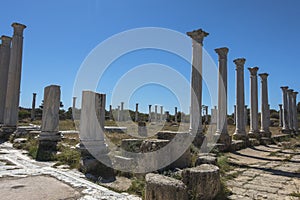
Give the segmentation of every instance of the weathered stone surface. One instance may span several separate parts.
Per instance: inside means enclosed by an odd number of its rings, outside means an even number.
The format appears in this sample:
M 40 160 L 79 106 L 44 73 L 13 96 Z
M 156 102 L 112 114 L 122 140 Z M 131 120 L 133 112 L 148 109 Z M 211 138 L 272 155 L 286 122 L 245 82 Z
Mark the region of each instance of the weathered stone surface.
M 178 180 L 168 177 L 162 175 L 150 173 L 146 175 L 146 177 L 145 200 L 188 200 L 188 196 L 187 189 L 186 185 L 182 182 Z
M 198 166 L 204 164 L 209 164 L 216 165 L 217 163 L 217 158 L 213 156 L 205 155 L 207 156 L 199 156 L 196 161 L 195 164 L 195 166 Z
M 141 139 L 123 139 L 121 143 L 121 149 L 125 151 L 136 153 L 142 152 L 141 151 L 141 147 L 140 149 L 142 142 L 143 144 L 143 140 Z
M 220 180 L 219 169 L 216 165 L 202 164 L 204 165 L 196 166 L 198 167 L 184 169 L 182 173 L 183 182 L 187 185 L 190 197 L 190 198 L 199 199 L 212 199 L 217 195 L 220 190 Z

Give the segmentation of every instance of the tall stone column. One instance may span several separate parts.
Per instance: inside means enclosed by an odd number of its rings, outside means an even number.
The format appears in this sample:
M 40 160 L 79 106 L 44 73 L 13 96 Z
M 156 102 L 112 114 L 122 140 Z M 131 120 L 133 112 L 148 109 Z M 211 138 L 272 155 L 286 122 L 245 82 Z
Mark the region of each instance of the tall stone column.
M 201 113 L 202 99 L 202 55 L 203 39 L 209 34 L 201 29 L 190 32 L 187 32 L 187 35 L 191 37 L 193 39 L 192 42 L 193 50 L 192 59 L 192 63 L 191 86 L 191 94 L 190 125 L 190 129 L 191 133 L 195 136 L 194 143 L 197 146 L 201 146 L 202 142 L 203 142 L 204 136 L 202 132 L 202 117 Z
M 271 137 L 271 133 L 269 129 L 270 123 L 269 105 L 268 100 L 268 90 L 267 79 L 269 74 L 265 73 L 261 73 L 263 74 L 259 74 L 259 75 L 261 79 L 261 128 L 260 132 L 262 137 L 266 137 L 270 138 Z
M 236 123 L 236 105 L 234 105 L 234 120 L 233 118 L 234 122 L 233 124 L 235 125 Z
M 258 89 L 257 72 L 259 69 L 258 67 L 254 67 L 252 68 L 248 68 L 248 69 L 250 73 L 250 129 L 248 135 L 251 138 L 259 138 L 258 116 Z
M 217 129 L 216 134 L 219 138 L 219 143 L 224 144 L 226 149 L 230 146 L 231 142 L 231 138 L 228 133 L 227 128 L 227 57 L 229 49 L 226 47 L 221 48 L 215 49 L 215 51 L 218 55 L 218 100 L 217 121 Z
M 153 105 L 149 105 L 149 109 L 148 122 L 151 122 L 151 106 Z
M 37 160 L 51 160 L 57 149 L 56 148 L 57 143 L 61 138 L 61 136 L 59 130 L 59 119 L 60 97 L 60 86 L 55 85 L 51 85 L 44 88 L 44 101 L 42 118 L 41 133 L 39 139 L 39 145 L 37 155 Z
M 175 107 L 175 117 L 174 115 L 175 119 L 175 123 L 179 122 L 178 121 L 178 118 L 177 107 Z
M 157 105 L 155 105 L 155 122 L 159 121 L 158 120 L 157 115 Z
M 207 124 L 209 119 L 208 118 L 208 106 L 205 106 L 205 123 Z
M 294 92 L 292 93 L 293 101 L 293 128 L 295 133 L 297 134 L 298 132 L 298 120 L 297 105 L 297 96 L 298 92 Z
M 31 114 L 31 121 L 35 120 L 35 112 L 36 98 L 36 93 L 33 93 L 32 105 Z
M 108 156 L 108 151 L 106 143 L 105 144 L 104 133 L 105 111 L 106 95 L 97 93 L 90 91 L 82 91 L 82 100 L 80 122 L 80 153 L 81 151 L 80 169 L 85 173 L 92 174 L 98 179 L 99 176 L 104 179 L 109 180 L 111 179 L 114 180 L 114 174 L 112 168 L 106 166 L 111 166 L 111 162 Z
M 290 130 L 291 131 L 293 131 L 293 105 L 292 101 L 293 97 L 292 98 L 293 89 L 288 89 L 287 92 L 288 108 L 288 122 Z
M 283 117 L 283 111 L 282 104 L 279 104 L 279 127 L 282 127 L 283 125 L 283 119 L 282 121 Z
M 113 120 L 113 116 L 112 105 L 109 105 L 109 120 Z
M 245 124 L 245 128 L 248 124 L 248 108 L 247 107 L 249 106 L 245 105 L 244 112 L 245 113 L 244 116 Z
M 0 124 L 3 124 L 4 122 L 5 101 L 6 100 L 7 88 L 8 75 L 10 58 L 11 44 L 11 37 L 6 36 L 2 36 L 1 39 L 2 43 L 0 46 Z
M 119 105 L 117 108 L 117 121 L 121 121 L 120 107 Z
M 160 121 L 163 122 L 163 106 L 160 106 Z
M 72 100 L 72 119 L 74 120 L 75 119 L 79 119 L 75 116 L 78 116 L 75 114 L 79 114 L 76 112 L 76 103 L 77 97 L 73 97 Z
M 282 97 L 283 103 L 282 101 L 283 107 L 283 116 L 282 120 L 283 122 L 282 133 L 288 133 L 290 132 L 289 128 L 288 117 L 288 103 L 287 92 L 288 88 L 287 86 L 283 86 L 281 87 L 282 91 Z
M 124 107 L 124 102 L 121 102 L 121 106 L 120 117 L 120 121 L 125 121 Z
M 18 118 L 19 101 L 20 95 L 21 72 L 22 66 L 23 41 L 23 31 L 26 27 L 25 25 L 17 23 L 13 23 L 12 26 L 14 30 L 14 33 L 12 39 L 12 44 L 11 48 L 9 66 L 7 84 L 7 91 L 5 103 L 4 122 L 4 126 L 15 128 L 17 124 Z
M 245 104 L 244 89 L 244 66 L 246 59 L 244 58 L 240 58 L 233 60 L 236 65 L 236 129 L 234 134 L 233 135 L 233 139 L 238 140 L 244 140 L 244 141 L 248 140 L 248 137 L 245 130 L 245 121 L 244 114 L 245 116 L 244 108 Z
M 136 103 L 135 116 L 135 122 L 138 122 L 139 121 L 138 116 L 138 103 Z

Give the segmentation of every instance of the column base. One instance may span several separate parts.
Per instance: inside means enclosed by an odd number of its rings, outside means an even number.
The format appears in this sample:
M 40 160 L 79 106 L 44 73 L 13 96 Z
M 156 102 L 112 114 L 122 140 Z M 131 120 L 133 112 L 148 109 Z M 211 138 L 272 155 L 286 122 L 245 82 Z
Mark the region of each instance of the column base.
M 41 132 L 40 136 L 39 137 L 39 142 L 36 160 L 41 161 L 49 161 L 54 160 L 54 158 L 57 152 L 57 144 L 61 139 L 61 133 L 59 132 Z
M 289 129 L 281 129 L 280 132 L 284 134 L 290 134 L 291 132 L 291 130 Z
M 262 137 L 271 138 L 272 133 L 270 131 L 260 130 L 260 136 Z
M 17 127 L 15 126 L 10 126 L 2 125 L 0 128 L 0 140 L 7 141 L 9 140 L 10 135 L 16 131 Z
M 249 131 L 248 136 L 250 138 L 258 139 L 259 140 L 261 136 L 260 135 L 258 130 L 256 131 Z
M 235 132 L 233 135 L 233 139 L 235 140 L 239 140 L 248 141 L 249 138 L 248 137 L 246 133 L 247 132 Z
M 85 148 L 84 144 L 80 143 L 79 149 L 81 154 L 80 165 L 80 171 L 82 172 L 91 179 L 95 181 L 104 182 L 111 182 L 115 180 L 114 170 L 113 170 L 112 166 L 112 162 L 109 156 L 108 155 L 108 150 L 105 145 L 105 147 L 94 147 L 89 146 L 87 150 L 87 148 Z
M 225 145 L 224 146 L 224 151 L 226 151 L 230 149 L 230 147 L 232 140 L 231 136 L 227 133 L 229 132 L 225 132 L 221 133 L 220 131 L 216 131 L 215 135 L 213 136 L 218 137 L 217 142 L 218 143 Z
M 200 132 L 199 130 L 197 133 L 193 133 L 194 132 L 190 130 L 190 133 L 192 133 L 192 135 L 195 135 L 195 137 L 193 141 L 193 143 L 196 147 L 200 148 L 202 145 L 205 138 L 204 133 L 203 135 L 202 131 Z

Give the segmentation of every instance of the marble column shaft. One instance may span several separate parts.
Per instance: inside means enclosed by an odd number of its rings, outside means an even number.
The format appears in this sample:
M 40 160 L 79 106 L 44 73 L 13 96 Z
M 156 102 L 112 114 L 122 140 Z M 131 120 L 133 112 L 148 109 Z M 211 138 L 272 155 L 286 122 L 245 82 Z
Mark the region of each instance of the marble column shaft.
M 282 121 L 283 117 L 283 111 L 282 104 L 279 104 L 279 127 L 282 127 L 283 125 L 283 119 Z
M 259 132 L 258 121 L 258 85 L 257 76 L 257 72 L 259 69 L 258 67 L 254 67 L 252 68 L 248 68 L 248 69 L 250 73 L 250 128 L 249 135 L 251 136 L 255 135 Z
M 287 92 L 288 88 L 287 86 L 283 86 L 281 87 L 282 93 L 282 100 L 283 112 L 282 116 L 283 116 L 282 120 L 283 122 L 282 131 L 289 131 L 288 114 L 288 103 Z
M 148 122 L 151 122 L 151 106 L 153 105 L 149 105 L 149 109 Z
M 270 124 L 270 119 L 268 97 L 268 90 L 267 79 L 269 74 L 265 73 L 261 73 L 263 74 L 259 74 L 259 75 L 261 79 L 261 129 L 260 131 L 264 137 L 271 137 L 269 128 Z
M 297 96 L 298 92 L 294 92 L 292 93 L 293 101 L 293 128 L 295 132 L 298 132 L 298 120 L 297 105 Z
M 178 118 L 177 107 L 175 107 L 175 117 L 174 115 L 175 119 L 176 124 L 178 122 Z
M 44 88 L 44 103 L 43 108 L 42 119 L 41 132 L 39 140 L 42 140 L 57 141 L 60 139 L 60 135 L 58 134 L 59 130 L 59 119 L 60 99 L 60 94 L 61 96 L 60 90 L 60 86 L 56 85 L 51 85 Z
M 292 89 L 288 89 L 287 91 L 288 107 L 288 122 L 290 130 L 293 130 L 293 101 L 292 103 L 293 99 L 292 95 L 293 91 Z
M 160 120 L 162 123 L 163 119 L 163 106 L 160 106 Z
M 135 122 L 138 122 L 139 121 L 138 116 L 138 103 L 136 103 L 135 116 Z
M 192 42 L 193 53 L 192 54 L 192 65 L 191 86 L 191 99 L 190 126 L 190 130 L 194 135 L 201 134 L 202 136 L 202 124 L 201 109 L 200 109 L 202 105 L 202 55 L 203 39 L 209 34 L 207 33 L 201 29 L 190 32 L 187 32 L 187 35 L 191 37 L 193 39 Z M 201 142 L 200 140 L 199 145 Z
M 88 149 L 90 153 L 94 156 L 98 154 L 106 153 L 107 148 L 104 139 L 104 133 L 105 111 L 106 95 L 93 92 L 94 91 L 83 91 L 82 94 L 81 117 L 80 115 L 80 141 L 82 145 L 83 143 L 84 148 Z
M 121 102 L 121 106 L 120 117 L 120 121 L 125 121 L 124 107 L 124 102 Z
M 225 47 L 221 48 L 215 49 L 215 51 L 218 55 L 218 73 L 218 103 L 217 122 L 217 134 L 228 134 L 227 129 L 227 56 L 229 49 Z
M 118 106 L 117 109 L 117 121 L 118 121 L 122 120 L 119 118 L 121 118 L 120 111 L 120 106 Z
M 157 105 L 155 105 L 155 122 L 159 121 L 158 120 L 157 115 Z
M 1 39 L 2 43 L 0 46 L 0 124 L 2 124 L 4 123 L 4 119 L 5 103 L 7 91 L 7 86 L 9 67 L 10 58 L 11 44 L 11 37 L 6 36 L 2 36 Z
M 235 125 L 236 123 L 236 105 L 234 105 L 234 120 L 233 118 L 234 122 L 233 124 Z
M 234 62 L 236 65 L 236 129 L 234 134 L 233 135 L 234 139 L 243 139 L 243 140 L 247 139 L 247 136 L 245 130 L 245 120 L 244 114 L 245 116 L 244 108 L 245 104 L 244 89 L 244 66 L 246 59 L 244 58 L 237 58 L 239 59 L 235 59 Z
M 244 111 L 245 115 L 244 113 L 245 126 L 249 125 L 248 124 L 248 108 L 247 107 L 249 106 L 245 105 Z
M 109 120 L 112 120 L 113 118 L 113 116 L 112 105 L 109 105 Z
M 18 114 L 20 94 L 21 74 L 22 64 L 23 42 L 23 31 L 26 27 L 25 25 L 17 23 L 13 23 L 12 26 L 14 29 L 14 33 L 12 39 L 12 44 L 11 48 L 9 65 L 7 85 L 7 91 L 5 103 L 4 120 L 4 122 L 5 126 L 12 127 L 16 127 L 18 119 Z
M 33 93 L 32 105 L 31 114 L 31 120 L 32 122 L 35 118 L 35 112 L 36 98 L 36 93 Z

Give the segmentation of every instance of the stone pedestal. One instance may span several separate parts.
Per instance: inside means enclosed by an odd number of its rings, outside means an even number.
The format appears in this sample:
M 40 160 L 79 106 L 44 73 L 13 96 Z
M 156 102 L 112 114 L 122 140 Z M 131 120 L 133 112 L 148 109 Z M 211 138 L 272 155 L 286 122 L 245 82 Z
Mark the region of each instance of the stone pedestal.
M 238 58 L 240 59 L 235 59 L 234 62 L 236 65 L 236 129 L 234 134 L 233 135 L 233 139 L 238 140 L 242 140 L 247 141 L 248 137 L 245 130 L 245 116 L 244 108 L 245 104 L 244 95 L 244 66 L 246 59 L 244 58 Z
M 114 174 L 111 161 L 108 155 L 108 149 L 104 139 L 105 108 L 106 94 L 101 94 L 95 93 L 91 91 L 83 91 L 82 96 L 82 101 L 80 121 L 80 149 L 81 155 L 80 168 L 84 173 L 93 175 L 95 177 L 102 182 L 115 180 Z
M 203 39 L 209 34 L 201 29 L 190 32 L 186 32 L 188 33 L 186 34 L 192 38 L 192 46 L 193 50 L 192 59 L 192 63 L 191 86 L 191 92 L 190 125 L 190 131 L 195 137 L 194 143 L 197 147 L 201 146 L 204 138 L 204 136 L 202 132 L 202 117 L 201 113 L 202 99 L 202 55 Z
M 224 144 L 226 149 L 229 149 L 231 142 L 231 138 L 228 133 L 227 128 L 227 56 L 229 49 L 225 47 L 216 49 L 215 50 L 218 55 L 219 59 L 219 63 L 218 84 L 218 100 L 217 121 L 217 129 L 216 134 L 219 138 L 218 143 Z
M 52 160 L 53 156 L 56 152 L 57 142 L 61 140 L 61 135 L 59 131 L 59 119 L 60 97 L 60 86 L 54 85 L 49 85 L 51 86 L 47 86 L 44 90 L 44 100 L 43 113 L 42 118 L 41 133 L 39 137 L 39 143 L 37 155 L 37 160 L 45 161 L 50 160 Z
M 252 68 L 248 68 L 248 69 L 250 73 L 250 129 L 248 135 L 250 138 L 254 138 L 259 139 L 258 117 L 258 89 L 257 76 L 257 72 L 259 69 L 258 67 L 254 67 Z
M 4 123 L 4 117 L 5 103 L 7 91 L 8 71 L 9 71 L 10 51 L 11 51 L 10 46 L 11 48 L 11 38 L 7 36 L 2 36 L 1 39 L 2 43 L 0 46 L 0 125 Z
M 259 74 L 259 75 L 261 79 L 261 128 L 260 133 L 262 137 L 266 137 L 269 138 L 271 137 L 271 133 L 269 129 L 270 123 L 269 107 L 268 98 L 268 91 L 267 80 L 268 74 L 266 73 L 261 73 L 263 74 Z

